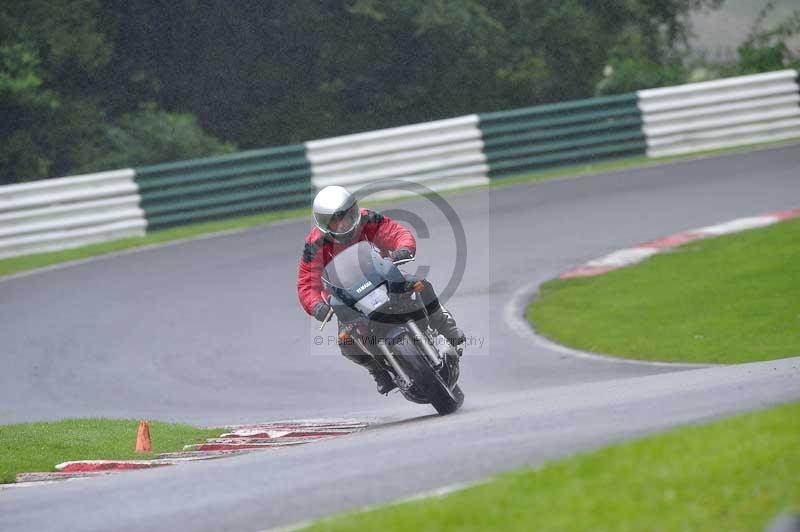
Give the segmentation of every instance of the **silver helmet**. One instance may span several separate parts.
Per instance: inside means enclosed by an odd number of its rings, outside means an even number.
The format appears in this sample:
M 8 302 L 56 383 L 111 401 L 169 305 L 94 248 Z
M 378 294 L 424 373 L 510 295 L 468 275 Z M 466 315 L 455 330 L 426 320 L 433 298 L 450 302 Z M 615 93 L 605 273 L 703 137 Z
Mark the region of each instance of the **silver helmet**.
M 356 198 L 341 186 L 327 186 L 318 192 L 313 203 L 313 218 L 316 226 L 322 234 L 342 243 L 350 242 L 356 234 L 361 217 Z

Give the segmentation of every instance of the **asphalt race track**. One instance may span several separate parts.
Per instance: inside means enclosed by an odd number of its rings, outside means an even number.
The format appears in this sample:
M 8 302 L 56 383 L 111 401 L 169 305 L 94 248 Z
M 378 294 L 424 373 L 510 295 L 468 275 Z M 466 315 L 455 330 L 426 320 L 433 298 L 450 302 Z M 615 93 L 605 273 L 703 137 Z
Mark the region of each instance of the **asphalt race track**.
M 374 425 L 367 431 L 333 440 L 209 462 L 40 486 L 0 490 L 0 530 L 262 530 L 435 489 L 683 423 L 697 422 L 800 398 L 800 358 L 740 366 L 693 369 L 583 360 L 535 346 L 512 330 L 502 316 L 514 292 L 533 281 L 544 281 L 575 265 L 617 249 L 690 228 L 800 206 L 800 146 L 790 146 L 599 175 L 445 196 L 464 226 L 468 242 L 464 278 L 448 305 L 476 344 L 464 354 L 461 383 L 467 398 L 460 413 L 440 419 L 430 407 L 408 403 L 399 396 L 379 397 L 368 374 L 337 355 L 335 347 L 314 348 L 312 325 L 297 304 L 293 280 L 309 221 L 291 222 L 106 258 L 0 282 L 0 423 L 88 416 L 170 420 L 209 425 L 320 417 L 365 419 Z M 420 240 L 419 262 L 430 264 L 433 284 L 441 289 L 447 282 L 455 253 L 448 221 L 425 199 L 390 206 L 414 212 L 427 222 L 432 238 Z

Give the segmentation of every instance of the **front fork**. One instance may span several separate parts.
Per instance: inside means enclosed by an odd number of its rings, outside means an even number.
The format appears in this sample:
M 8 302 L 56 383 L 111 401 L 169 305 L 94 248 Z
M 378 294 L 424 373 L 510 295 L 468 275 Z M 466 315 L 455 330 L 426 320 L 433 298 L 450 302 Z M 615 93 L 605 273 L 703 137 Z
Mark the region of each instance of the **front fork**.
M 430 341 L 427 335 L 423 333 L 417 324 L 410 319 L 405 323 L 414 338 L 422 348 L 422 352 L 432 364 L 434 368 L 440 368 L 443 362 L 442 358 Z M 389 363 L 399 378 L 408 386 L 412 385 L 412 381 L 383 338 L 377 342 L 378 348 Z
M 423 333 L 415 321 L 410 319 L 405 323 L 414 336 L 415 340 L 422 346 L 422 350 L 425 355 L 433 365 L 437 369 L 441 367 L 443 361 L 437 349 L 432 345 L 429 336 Z
M 412 381 L 401 365 L 398 362 L 395 356 L 386 344 L 385 339 L 380 339 L 377 344 L 379 349 L 392 367 L 398 377 L 402 380 L 405 385 L 400 388 L 406 388 L 411 387 Z

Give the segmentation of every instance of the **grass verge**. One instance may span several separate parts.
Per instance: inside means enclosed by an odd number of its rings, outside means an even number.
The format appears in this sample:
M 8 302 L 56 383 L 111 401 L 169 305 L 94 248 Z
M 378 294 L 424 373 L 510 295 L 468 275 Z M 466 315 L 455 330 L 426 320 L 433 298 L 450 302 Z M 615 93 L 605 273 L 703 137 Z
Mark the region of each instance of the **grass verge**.
M 589 351 L 639 359 L 677 362 L 738 363 L 800 355 L 800 220 L 790 220 L 765 228 L 690 243 L 653 257 L 641 264 L 594 277 L 551 281 L 541 286 L 540 297 L 528 308 L 527 316 L 540 333 L 561 343 Z
M 220 429 L 203 429 L 187 425 L 152 421 L 149 425 L 153 449 L 151 453 L 138 454 L 134 452 L 139 421 L 131 420 L 97 419 L 71 419 L 55 422 L 43 422 L 0 425 L 0 483 L 13 483 L 18 472 L 42 472 L 53 471 L 55 465 L 64 461 L 95 459 L 149 459 L 160 453 L 180 451 L 184 445 L 203 442 L 208 438 L 220 436 Z
M 361 530 L 461 530 L 632 531 L 723 530 L 729 532 L 762 530 L 775 514 L 787 509 L 800 509 L 800 483 L 796 480 L 800 466 L 800 402 L 705 425 L 685 427 L 633 442 L 616 445 L 561 461 L 547 464 L 539 469 L 525 469 L 498 476 L 486 483 L 446 496 L 387 506 L 364 512 L 347 514 L 318 522 L 310 529 L 336 531 Z
M 188 239 L 200 235 L 239 229 L 268 224 L 277 221 L 305 217 L 309 215 L 308 208 L 277 211 L 263 214 L 195 224 L 154 232 L 143 237 L 122 239 L 61 251 L 38 253 L 30 255 L 0 259 L 0 277 L 61 263 L 79 260 L 169 241 Z M 799 138 L 771 143 L 727 148 L 657 159 L 650 159 L 643 156 L 618 159 L 590 164 L 567 166 L 501 178 L 491 182 L 489 187 L 493 188 L 568 177 L 577 177 L 610 171 L 655 165 L 671 161 L 678 161 L 713 155 L 800 142 Z M 448 195 L 474 189 L 485 188 L 483 185 L 443 192 Z M 390 200 L 369 203 L 377 205 Z

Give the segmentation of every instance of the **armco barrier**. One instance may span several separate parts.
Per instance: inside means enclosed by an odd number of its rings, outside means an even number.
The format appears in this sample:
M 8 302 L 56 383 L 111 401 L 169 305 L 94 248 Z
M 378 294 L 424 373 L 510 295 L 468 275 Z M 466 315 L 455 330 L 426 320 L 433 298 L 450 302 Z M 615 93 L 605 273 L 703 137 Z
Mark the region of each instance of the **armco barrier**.
M 144 235 L 147 223 L 139 206 L 139 197 L 132 169 L 120 170 L 86 175 L 67 177 L 0 187 L 0 258 L 46 251 L 59 250 L 107 240 Z
M 545 105 L 509 111 L 480 114 L 480 127 L 492 178 L 513 175 L 556 166 L 567 165 L 618 157 L 644 154 L 646 145 L 641 126 L 642 122 L 635 93 Z
M 647 152 L 649 157 L 659 157 L 711 149 L 800 137 L 800 111 L 796 70 L 780 71 L 642 91 L 638 92 L 648 147 Z
M 307 142 L 306 146 L 313 173 L 312 182 L 318 188 L 333 184 L 355 188 L 361 185 L 383 179 L 400 179 L 419 183 L 432 190 L 439 190 L 488 183 L 486 159 L 482 151 L 481 133 L 477 126 L 478 120 L 476 114 L 456 118 Z M 396 191 L 381 195 L 399 195 Z
M 375 181 L 397 179 L 416 182 L 434 190 L 486 184 L 490 179 L 555 167 L 641 154 L 654 157 L 790 138 L 800 138 L 800 109 L 796 70 L 788 70 L 609 96 L 436 121 L 319 140 L 295 145 L 102 173 L 0 187 L 0 258 L 141 234 L 146 230 L 310 205 L 315 190 L 334 183 L 354 189 Z M 402 195 L 393 190 L 379 196 Z
M 308 205 L 314 193 L 310 180 L 311 173 L 304 146 L 295 145 L 283 147 L 248 151 L 233 154 L 137 168 L 136 179 L 142 198 L 142 205 L 151 230 L 234 216 L 239 216 Z

